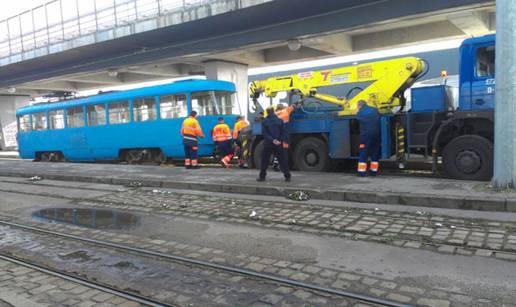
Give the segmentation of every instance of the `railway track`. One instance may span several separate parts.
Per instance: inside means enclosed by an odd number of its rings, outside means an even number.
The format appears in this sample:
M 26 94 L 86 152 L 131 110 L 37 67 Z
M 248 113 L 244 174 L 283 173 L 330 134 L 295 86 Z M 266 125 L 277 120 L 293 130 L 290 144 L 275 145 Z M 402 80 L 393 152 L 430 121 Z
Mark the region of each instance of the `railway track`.
M 56 269 L 42 266 L 32 262 L 0 252 L 0 260 L 11 262 L 24 267 L 68 281 L 76 283 L 86 287 L 102 291 L 103 292 L 115 295 L 147 306 L 158 307 L 177 307 L 177 306 L 159 302 L 153 299 L 118 289 L 114 287 L 103 284 L 77 276 L 72 275 Z
M 410 305 L 358 293 L 345 291 L 303 282 L 268 274 L 253 271 L 242 268 L 189 258 L 177 255 L 170 254 L 99 240 L 63 233 L 47 230 L 39 228 L 6 221 L 0 221 L 0 225 L 7 226 L 41 234 L 77 241 L 100 247 L 109 248 L 141 255 L 154 257 L 165 260 L 170 261 L 217 270 L 274 283 L 285 285 L 326 294 L 342 298 L 355 300 L 380 306 L 407 307 Z M 37 270 L 91 287 L 151 306 L 173 306 L 168 304 L 160 302 L 128 292 L 119 290 L 114 287 L 104 285 L 62 272 L 55 269 L 45 268 L 18 258 L 13 257 L 0 252 L 0 259 L 11 261 Z

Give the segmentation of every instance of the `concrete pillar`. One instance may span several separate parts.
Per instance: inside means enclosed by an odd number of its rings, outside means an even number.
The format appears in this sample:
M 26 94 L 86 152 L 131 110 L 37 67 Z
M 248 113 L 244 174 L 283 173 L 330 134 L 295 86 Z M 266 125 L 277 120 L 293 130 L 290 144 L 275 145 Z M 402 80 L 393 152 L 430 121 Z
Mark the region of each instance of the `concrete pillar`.
M 2 129 L 0 133 L 1 139 L 0 145 L 2 150 L 12 150 L 17 147 L 16 138 L 17 126 L 15 113 L 17 108 L 27 105 L 29 102 L 29 96 L 15 95 L 0 95 L 0 124 Z
M 210 61 L 204 63 L 206 78 L 212 80 L 220 80 L 233 82 L 236 86 L 238 101 L 240 106 L 241 114 L 247 117 L 248 111 L 248 65 L 222 61 Z
M 516 1 L 512 0 L 496 0 L 496 7 L 496 91 L 495 114 L 494 175 L 492 182 L 494 187 L 499 189 L 510 188 L 514 188 L 516 184 L 516 126 L 515 122 L 516 116 Z

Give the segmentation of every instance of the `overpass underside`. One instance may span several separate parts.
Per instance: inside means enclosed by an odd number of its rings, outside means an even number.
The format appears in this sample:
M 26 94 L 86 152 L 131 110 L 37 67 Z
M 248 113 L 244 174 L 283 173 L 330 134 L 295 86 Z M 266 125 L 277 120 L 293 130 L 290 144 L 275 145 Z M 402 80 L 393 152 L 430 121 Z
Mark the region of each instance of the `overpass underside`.
M 437 40 L 481 35 L 495 31 L 495 1 L 477 0 L 435 0 L 431 1 L 411 0 L 329 0 L 323 1 L 301 0 L 211 0 L 170 12 L 161 12 L 154 17 L 138 18 L 114 25 L 110 28 L 97 31 L 48 43 L 39 49 L 34 39 L 33 50 L 20 50 L 0 58 L 0 93 L 39 95 L 58 90 L 75 91 L 191 75 L 205 74 L 208 63 L 220 61 L 251 67 L 257 67 L 343 55 Z

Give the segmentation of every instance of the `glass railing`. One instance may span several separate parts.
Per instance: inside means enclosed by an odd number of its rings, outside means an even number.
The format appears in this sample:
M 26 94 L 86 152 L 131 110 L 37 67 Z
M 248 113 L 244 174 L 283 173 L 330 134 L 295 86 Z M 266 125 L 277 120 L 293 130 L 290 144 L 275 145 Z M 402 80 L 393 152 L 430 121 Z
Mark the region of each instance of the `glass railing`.
M 25 12 L 7 19 L 0 22 L 0 59 L 34 50 L 35 55 L 51 53 L 45 49 L 54 44 L 110 29 L 169 14 L 182 11 L 214 2 L 220 2 L 220 0 L 79 0 L 54 0 Z M 239 0 L 235 0 L 235 9 L 239 7 Z

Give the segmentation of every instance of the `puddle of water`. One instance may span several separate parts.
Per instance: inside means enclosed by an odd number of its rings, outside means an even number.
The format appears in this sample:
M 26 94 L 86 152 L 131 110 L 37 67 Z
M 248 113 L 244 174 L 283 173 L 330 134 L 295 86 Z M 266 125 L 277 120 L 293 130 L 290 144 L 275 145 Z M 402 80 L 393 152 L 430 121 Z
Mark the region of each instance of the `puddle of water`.
M 83 208 L 49 208 L 36 211 L 32 214 L 33 219 L 48 222 L 71 224 L 83 227 L 98 229 L 123 229 L 139 224 L 139 217 L 132 214 L 121 212 L 114 210 L 95 209 Z

